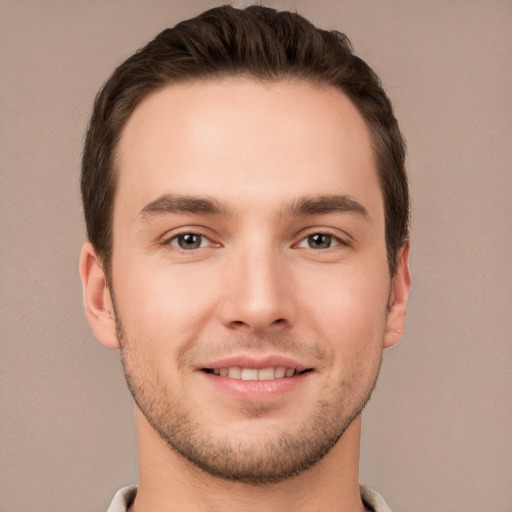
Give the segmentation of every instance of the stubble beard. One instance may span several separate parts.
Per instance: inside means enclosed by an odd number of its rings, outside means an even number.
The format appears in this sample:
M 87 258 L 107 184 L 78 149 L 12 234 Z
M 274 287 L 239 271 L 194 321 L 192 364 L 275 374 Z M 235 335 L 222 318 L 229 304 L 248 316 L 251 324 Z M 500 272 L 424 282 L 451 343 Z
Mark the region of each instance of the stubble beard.
M 187 408 L 187 398 L 183 397 L 169 401 L 166 396 L 165 386 L 160 380 L 154 363 L 138 351 L 136 341 L 130 339 L 124 331 L 117 315 L 117 332 L 121 347 L 121 360 L 127 386 L 138 407 L 152 427 L 171 449 L 196 466 L 211 475 L 222 479 L 258 485 L 274 483 L 293 477 L 311 468 L 330 451 L 368 402 L 376 383 L 382 360 L 382 350 L 377 360 L 371 361 L 371 369 L 363 383 L 355 377 L 361 368 L 352 368 L 350 376 L 343 379 L 325 396 L 329 398 L 316 401 L 311 414 L 295 432 L 281 432 L 276 437 L 272 431 L 263 443 L 260 439 L 252 440 L 250 431 L 243 440 L 212 433 L 208 428 L 208 420 L 201 421 L 203 412 Z M 247 404 L 243 412 L 249 418 L 265 417 L 266 404 Z M 295 419 L 290 418 L 291 425 Z

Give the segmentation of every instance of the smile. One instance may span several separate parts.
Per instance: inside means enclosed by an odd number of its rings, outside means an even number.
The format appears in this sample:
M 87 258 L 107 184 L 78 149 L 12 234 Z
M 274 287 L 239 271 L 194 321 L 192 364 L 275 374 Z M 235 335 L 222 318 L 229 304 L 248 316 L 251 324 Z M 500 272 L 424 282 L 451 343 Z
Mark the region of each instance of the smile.
M 215 375 L 232 379 L 250 381 L 262 381 L 278 379 L 289 378 L 310 371 L 309 369 L 299 372 L 295 368 L 277 367 L 270 367 L 258 369 L 254 368 L 228 367 L 224 367 L 222 368 L 204 369 L 205 373 L 210 373 Z

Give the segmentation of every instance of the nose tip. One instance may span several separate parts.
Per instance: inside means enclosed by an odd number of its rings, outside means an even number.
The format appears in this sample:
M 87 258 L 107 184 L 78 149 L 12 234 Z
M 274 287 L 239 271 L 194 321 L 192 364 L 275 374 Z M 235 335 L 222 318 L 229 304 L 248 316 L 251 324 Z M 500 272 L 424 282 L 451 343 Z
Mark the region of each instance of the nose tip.
M 241 331 L 247 330 L 257 334 L 258 333 L 262 333 L 268 330 L 276 331 L 286 327 L 289 322 L 284 317 L 275 318 L 278 313 L 274 314 L 270 310 L 266 312 L 259 310 L 254 310 L 238 316 L 245 318 L 242 320 L 232 320 L 228 322 L 228 327 L 234 330 Z
M 254 333 L 262 333 L 266 331 L 279 331 L 293 325 L 295 313 L 294 302 L 287 285 L 286 273 L 275 259 L 261 260 L 243 265 L 235 265 L 231 267 L 230 279 L 225 283 L 224 298 L 221 309 L 222 323 L 229 329 Z

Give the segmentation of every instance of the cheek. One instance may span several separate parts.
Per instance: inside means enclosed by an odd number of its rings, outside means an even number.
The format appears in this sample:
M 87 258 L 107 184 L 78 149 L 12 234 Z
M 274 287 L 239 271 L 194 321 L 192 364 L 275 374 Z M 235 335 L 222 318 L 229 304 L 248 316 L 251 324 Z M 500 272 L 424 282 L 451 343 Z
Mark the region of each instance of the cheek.
M 302 306 L 305 316 L 313 325 L 315 331 L 320 337 L 330 341 L 334 348 L 356 350 L 365 350 L 375 344 L 380 345 L 384 334 L 386 309 L 389 291 L 389 279 L 387 275 L 387 268 L 367 267 L 362 269 L 352 268 L 333 268 L 314 286 L 307 286 L 303 283 Z M 380 287 L 376 285 L 382 283 Z
M 172 341 L 174 346 L 195 335 L 202 326 L 205 318 L 210 314 L 215 302 L 215 274 L 210 272 L 198 272 L 189 265 L 179 265 L 171 266 L 165 263 L 150 263 L 145 265 L 135 261 L 125 263 L 114 282 L 116 300 L 125 330 L 134 338 L 150 340 L 154 343 Z

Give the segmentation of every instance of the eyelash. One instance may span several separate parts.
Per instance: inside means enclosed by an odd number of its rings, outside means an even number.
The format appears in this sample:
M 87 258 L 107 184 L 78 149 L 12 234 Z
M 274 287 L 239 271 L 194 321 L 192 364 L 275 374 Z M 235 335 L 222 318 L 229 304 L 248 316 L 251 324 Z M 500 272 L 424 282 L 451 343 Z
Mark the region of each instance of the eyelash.
M 339 238 L 327 233 L 318 232 L 309 235 L 301 239 L 298 244 L 295 245 L 295 247 L 299 247 L 316 251 L 317 250 L 325 250 L 342 245 L 344 244 Z M 315 241 L 315 237 L 318 237 L 319 242 L 318 245 L 322 245 L 322 240 L 327 239 L 325 242 L 326 247 L 312 247 L 310 244 Z M 305 243 L 307 245 L 301 245 Z
M 292 246 L 295 248 L 302 248 L 313 251 L 325 251 L 332 248 L 340 246 L 348 246 L 350 245 L 347 240 L 334 233 L 330 229 L 312 230 L 312 231 L 301 237 L 299 241 Z M 165 238 L 160 244 L 160 245 L 169 247 L 170 246 L 183 252 L 190 252 L 198 249 L 202 249 L 208 247 L 221 247 L 221 244 L 213 242 L 207 235 L 191 230 L 173 234 L 171 237 Z M 198 237 L 201 239 L 199 247 L 195 247 L 187 249 L 179 246 L 179 238 L 187 236 L 188 235 Z M 315 248 L 309 246 L 310 239 L 316 236 L 320 236 L 329 237 L 329 247 Z M 210 244 L 205 247 L 201 245 L 206 241 Z M 309 245 L 301 247 L 302 242 Z M 176 244 L 172 244 L 175 240 Z M 331 245 L 333 241 L 335 245 Z
M 198 231 L 191 230 L 187 230 L 178 233 L 174 233 L 173 235 L 162 240 L 160 245 L 169 247 L 170 245 L 174 248 L 183 252 L 190 252 L 195 249 L 199 249 L 206 248 L 201 246 L 193 249 L 187 249 L 177 246 L 180 237 L 184 237 L 188 235 L 199 237 L 201 238 L 201 245 L 205 241 L 209 241 L 209 246 L 220 247 L 221 244 L 213 242 L 210 237 Z M 176 245 L 171 242 L 176 241 Z
M 307 246 L 303 248 L 313 251 L 323 251 L 340 246 L 342 247 L 344 246 L 346 247 L 350 245 L 348 240 L 349 236 L 344 237 L 340 236 L 339 231 L 335 231 L 331 229 L 327 228 L 321 228 L 312 230 L 304 235 L 293 247 L 298 247 L 300 244 L 305 242 L 307 244 L 309 238 L 320 235 L 328 237 L 336 244 L 325 248 L 315 248 Z

